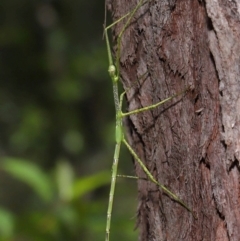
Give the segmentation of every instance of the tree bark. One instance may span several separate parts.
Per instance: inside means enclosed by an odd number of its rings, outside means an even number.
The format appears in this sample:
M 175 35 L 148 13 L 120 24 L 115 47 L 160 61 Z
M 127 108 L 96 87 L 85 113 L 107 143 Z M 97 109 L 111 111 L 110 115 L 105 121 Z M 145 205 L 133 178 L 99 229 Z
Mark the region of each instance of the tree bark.
M 219 0 L 150 0 L 137 11 L 123 35 L 121 42 L 121 49 L 120 66 L 121 80 L 125 89 L 133 86 L 126 95 L 129 110 L 148 106 L 182 91 L 190 85 L 192 89 L 185 94 L 177 97 L 158 108 L 128 117 L 128 139 L 131 145 L 157 180 L 166 186 L 196 212 L 197 219 L 181 205 L 173 200 L 155 185 L 149 181 L 138 180 L 139 202 L 137 213 L 141 241 L 211 240 L 223 241 L 228 240 L 240 241 L 240 182 L 239 178 L 240 142 L 240 31 L 240 3 L 236 0 L 229 1 Z M 115 21 L 135 7 L 138 0 L 111 0 L 108 6 L 112 12 Z M 113 41 L 116 39 L 126 20 L 123 20 L 113 28 Z M 135 162 L 136 176 L 145 177 L 143 170 Z M 144 73 L 148 73 L 146 78 L 140 78 Z

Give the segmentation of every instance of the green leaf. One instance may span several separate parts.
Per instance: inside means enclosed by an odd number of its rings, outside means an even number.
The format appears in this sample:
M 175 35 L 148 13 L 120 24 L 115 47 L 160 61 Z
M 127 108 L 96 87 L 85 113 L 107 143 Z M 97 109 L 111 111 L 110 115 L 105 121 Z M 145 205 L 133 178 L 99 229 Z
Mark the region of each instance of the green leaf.
M 62 159 L 62 160 L 58 162 L 56 169 L 56 180 L 58 188 L 60 199 L 64 201 L 69 201 L 72 199 L 73 193 L 72 189 L 73 185 L 74 176 L 74 172 L 72 167 L 67 160 Z
M 10 238 L 12 235 L 13 237 L 14 231 L 15 218 L 14 215 L 12 213 L 5 209 L 0 207 L 0 236 L 3 238 Z
M 104 171 L 93 175 L 77 179 L 74 183 L 73 188 L 73 197 L 76 198 L 96 189 L 97 188 L 98 188 L 109 183 L 110 181 L 110 174 L 108 171 Z
M 52 188 L 51 181 L 47 175 L 40 168 L 40 167 L 33 163 L 18 158 L 6 157 L 4 158 L 3 159 L 3 164 L 2 162 L 1 166 L 3 169 L 14 177 L 23 182 L 27 184 L 45 201 L 49 201 L 51 200 L 53 196 L 53 192 Z

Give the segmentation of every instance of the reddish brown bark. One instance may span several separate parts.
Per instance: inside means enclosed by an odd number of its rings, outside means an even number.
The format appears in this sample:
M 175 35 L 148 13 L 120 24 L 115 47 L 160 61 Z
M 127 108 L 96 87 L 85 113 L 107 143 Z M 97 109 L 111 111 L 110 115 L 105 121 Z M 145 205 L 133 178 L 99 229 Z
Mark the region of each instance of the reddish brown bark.
M 197 220 L 183 207 L 170 198 L 149 181 L 140 180 L 138 184 L 139 192 L 138 223 L 141 241 L 154 240 L 195 240 L 240 240 L 239 164 L 240 156 L 240 56 L 240 5 L 237 0 L 233 1 L 213 0 L 200 1 L 196 0 L 150 0 L 139 9 L 132 20 L 132 24 L 124 32 L 121 44 L 121 75 L 123 84 L 126 89 L 144 73 L 148 73 L 147 78 L 141 80 L 127 92 L 127 100 L 130 110 L 150 105 L 182 91 L 187 86 L 191 86 L 193 90 L 153 110 L 129 117 L 129 141 L 154 176 L 187 203 L 196 212 Z M 115 20 L 134 8 L 138 1 L 134 0 L 113 0 L 109 3 Z M 113 35 L 115 40 L 123 25 L 124 20 L 114 28 Z M 136 163 L 136 174 L 141 177 L 146 175 Z

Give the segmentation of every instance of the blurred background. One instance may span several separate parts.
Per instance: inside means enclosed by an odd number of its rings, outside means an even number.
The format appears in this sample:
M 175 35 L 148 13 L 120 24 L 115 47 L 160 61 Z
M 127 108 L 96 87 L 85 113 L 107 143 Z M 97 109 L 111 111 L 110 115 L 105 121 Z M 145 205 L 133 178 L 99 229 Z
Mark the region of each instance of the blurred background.
M 106 47 L 102 38 L 104 17 L 104 0 L 1 0 L 0 7 L 0 154 L 0 241 L 25 241 L 76 240 L 93 241 L 104 240 L 112 160 L 114 149 L 114 109 L 111 82 L 107 72 L 108 66 Z M 121 178 L 117 183 L 117 187 L 112 219 L 111 240 L 137 240 L 137 231 L 134 231 L 137 202 L 136 182 Z M 133 168 L 131 157 L 124 150 L 120 162 L 120 173 L 133 175 Z

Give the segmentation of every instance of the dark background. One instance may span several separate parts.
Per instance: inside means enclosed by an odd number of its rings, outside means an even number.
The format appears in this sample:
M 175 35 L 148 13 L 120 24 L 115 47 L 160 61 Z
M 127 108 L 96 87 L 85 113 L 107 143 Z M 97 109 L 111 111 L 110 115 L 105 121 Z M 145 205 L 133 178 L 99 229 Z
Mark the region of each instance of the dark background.
M 105 42 L 102 38 L 104 17 L 104 1 L 84 0 L 1 0 L 0 7 L 0 149 L 1 156 L 0 165 L 0 240 L 38 240 L 75 240 L 96 241 L 105 239 L 105 228 L 110 179 L 110 173 L 114 148 L 114 109 L 111 82 L 107 72 L 108 64 Z M 122 179 L 117 183 L 116 198 L 113 213 L 111 240 L 137 240 L 137 231 L 134 232 L 137 195 L 135 181 Z M 120 162 L 120 172 L 126 174 L 133 174 L 133 166 L 129 155 L 123 155 Z

